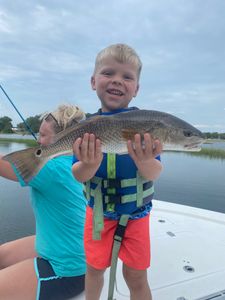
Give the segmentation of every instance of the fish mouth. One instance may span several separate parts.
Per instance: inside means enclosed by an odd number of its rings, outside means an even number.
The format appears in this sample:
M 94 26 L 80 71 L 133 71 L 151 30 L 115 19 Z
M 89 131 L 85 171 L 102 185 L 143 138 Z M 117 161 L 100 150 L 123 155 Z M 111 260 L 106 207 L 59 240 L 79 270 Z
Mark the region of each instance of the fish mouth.
M 108 93 L 111 95 L 119 96 L 123 96 L 125 94 L 119 90 L 115 89 L 108 89 L 107 92 Z
M 197 152 L 201 150 L 201 146 L 203 142 L 201 141 L 199 142 L 197 142 L 189 144 L 184 145 L 184 149 L 187 151 L 193 151 Z

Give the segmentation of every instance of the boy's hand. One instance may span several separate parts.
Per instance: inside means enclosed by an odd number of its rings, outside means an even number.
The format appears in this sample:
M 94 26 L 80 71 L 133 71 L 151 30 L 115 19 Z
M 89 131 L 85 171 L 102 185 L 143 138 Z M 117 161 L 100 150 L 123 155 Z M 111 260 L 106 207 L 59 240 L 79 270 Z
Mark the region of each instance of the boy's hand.
M 144 143 L 142 143 L 140 134 L 136 134 L 134 138 L 134 142 L 133 143 L 130 139 L 127 144 L 128 150 L 128 152 L 132 158 L 135 162 L 137 161 L 144 162 L 156 157 L 157 156 L 162 152 L 162 146 L 161 142 L 157 139 L 154 140 L 148 133 L 144 133 Z
M 133 143 L 130 139 L 127 143 L 128 152 L 131 157 L 135 163 L 138 169 L 144 178 L 145 177 L 147 179 L 154 180 L 158 177 L 162 169 L 161 164 L 158 160 L 154 159 L 162 152 L 162 146 L 161 142 L 157 139 L 153 139 L 150 134 L 146 133 L 144 135 L 144 143 L 142 143 L 140 134 L 136 134 L 134 138 L 134 142 Z
M 101 144 L 100 140 L 96 138 L 94 134 L 85 133 L 83 137 L 84 138 L 79 138 L 74 142 L 73 147 L 73 152 L 77 159 L 85 164 L 94 165 L 100 165 L 100 164 L 102 160 L 103 156 L 101 149 Z

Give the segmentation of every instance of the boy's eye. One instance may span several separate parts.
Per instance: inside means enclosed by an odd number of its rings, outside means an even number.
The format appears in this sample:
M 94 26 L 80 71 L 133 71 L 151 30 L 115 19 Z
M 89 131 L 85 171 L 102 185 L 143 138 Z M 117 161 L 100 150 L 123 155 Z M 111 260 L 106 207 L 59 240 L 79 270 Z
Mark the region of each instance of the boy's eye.
M 134 80 L 135 78 L 133 74 L 125 73 L 123 76 L 124 80 Z
M 127 80 L 132 80 L 134 78 L 132 76 L 128 75 L 124 75 L 124 79 Z
M 102 74 L 106 76 L 110 76 L 114 73 L 111 71 L 103 71 Z

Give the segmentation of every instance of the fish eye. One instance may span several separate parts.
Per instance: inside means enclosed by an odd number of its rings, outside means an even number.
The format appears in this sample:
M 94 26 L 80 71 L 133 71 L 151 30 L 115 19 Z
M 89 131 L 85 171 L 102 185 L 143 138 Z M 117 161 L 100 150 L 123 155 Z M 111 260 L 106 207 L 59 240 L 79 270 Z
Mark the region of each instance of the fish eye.
M 185 137 L 190 137 L 194 134 L 189 130 L 184 130 L 183 133 Z
M 36 156 L 40 156 L 42 152 L 42 150 L 41 149 L 37 149 L 36 154 Z

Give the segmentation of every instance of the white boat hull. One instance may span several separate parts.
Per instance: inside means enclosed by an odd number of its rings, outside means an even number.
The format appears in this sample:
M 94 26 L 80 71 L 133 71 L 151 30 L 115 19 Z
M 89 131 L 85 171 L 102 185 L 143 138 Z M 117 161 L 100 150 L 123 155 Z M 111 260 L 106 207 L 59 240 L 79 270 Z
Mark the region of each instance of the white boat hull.
M 225 214 L 210 211 L 171 203 L 154 200 L 150 223 L 151 241 L 151 266 L 148 271 L 149 282 L 154 300 L 206 300 L 208 299 L 225 300 Z M 117 278 L 114 299 L 119 300 L 129 300 L 129 291 L 122 276 L 122 264 L 119 259 L 117 270 Z M 109 274 L 108 270 L 105 275 L 105 283 L 100 300 L 107 300 L 108 278 Z M 84 295 L 82 295 L 75 300 L 84 300 Z

